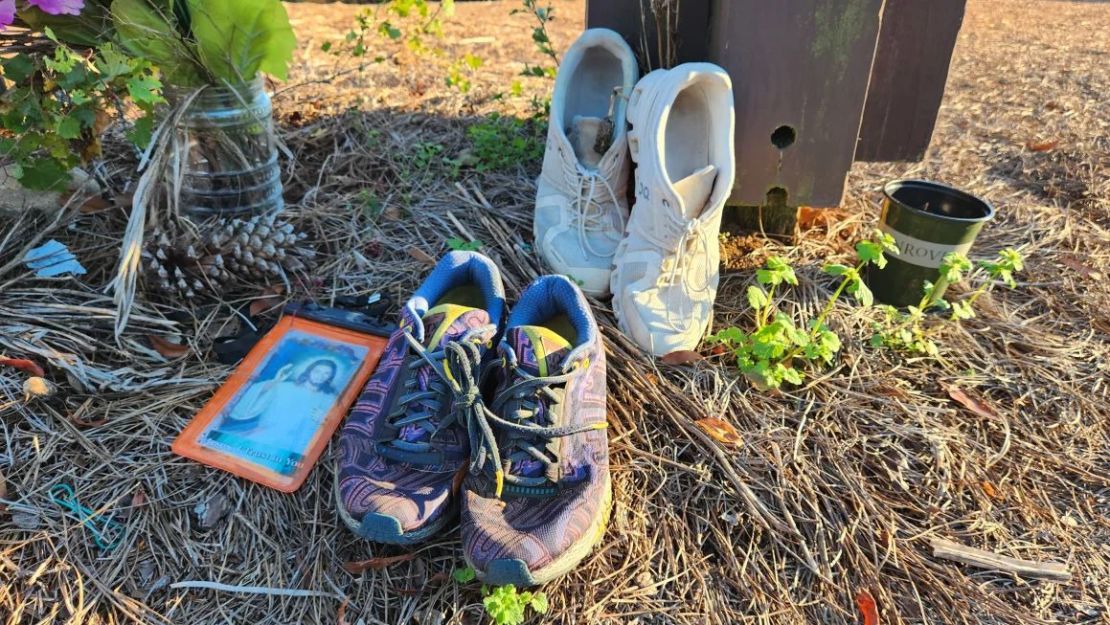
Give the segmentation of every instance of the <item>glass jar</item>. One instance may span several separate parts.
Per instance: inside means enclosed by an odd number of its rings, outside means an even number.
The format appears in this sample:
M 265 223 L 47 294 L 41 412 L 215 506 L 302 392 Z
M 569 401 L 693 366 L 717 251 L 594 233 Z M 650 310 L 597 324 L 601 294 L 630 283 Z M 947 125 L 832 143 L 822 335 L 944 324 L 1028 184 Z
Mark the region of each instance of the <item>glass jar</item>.
M 278 212 L 284 205 L 276 136 L 274 132 L 271 99 L 259 77 L 249 83 L 235 86 L 208 85 L 200 90 L 176 123 L 174 148 L 179 158 L 179 208 L 182 214 L 196 218 L 236 216 L 241 217 Z M 172 90 L 169 95 L 172 102 L 188 97 L 196 90 Z M 174 167 L 170 165 L 171 178 Z

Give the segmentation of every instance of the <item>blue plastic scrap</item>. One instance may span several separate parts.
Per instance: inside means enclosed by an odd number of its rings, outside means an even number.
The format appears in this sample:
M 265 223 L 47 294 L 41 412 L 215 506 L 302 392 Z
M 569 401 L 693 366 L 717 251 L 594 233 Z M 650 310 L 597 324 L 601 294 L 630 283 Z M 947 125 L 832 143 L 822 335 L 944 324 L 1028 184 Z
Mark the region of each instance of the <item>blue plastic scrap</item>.
M 88 273 L 75 256 L 64 244 L 52 239 L 46 243 L 29 251 L 23 260 L 27 267 L 35 271 L 37 277 L 53 277 L 67 274 L 82 275 Z

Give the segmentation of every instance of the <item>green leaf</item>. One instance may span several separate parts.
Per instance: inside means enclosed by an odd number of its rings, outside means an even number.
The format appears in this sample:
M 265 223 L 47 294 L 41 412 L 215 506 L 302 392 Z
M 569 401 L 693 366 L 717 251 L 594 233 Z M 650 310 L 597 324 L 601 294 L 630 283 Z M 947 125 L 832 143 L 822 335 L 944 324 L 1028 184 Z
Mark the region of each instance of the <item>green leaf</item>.
M 144 149 L 149 145 L 153 135 L 155 117 L 151 112 L 135 120 L 132 128 L 127 137 L 137 146 Z
M 975 312 L 970 302 L 964 301 L 955 301 L 951 303 L 951 320 L 965 320 L 975 317 Z
M 452 573 L 453 579 L 458 583 L 463 584 L 468 583 L 476 579 L 476 570 L 469 566 L 461 569 L 455 569 Z
M 113 44 L 109 43 L 100 48 L 95 60 L 95 66 L 105 81 L 110 81 L 115 78 L 121 76 L 131 73 L 133 65 L 132 59 Z
M 886 267 L 887 261 L 884 255 L 884 248 L 882 244 L 871 241 L 860 241 L 855 248 L 857 252 L 857 257 L 860 262 L 873 264 L 880 269 Z
M 846 287 L 847 292 L 851 294 L 865 307 L 869 307 L 873 305 L 874 299 L 872 291 L 864 284 L 862 280 L 855 280 Z
M 940 267 L 940 275 L 951 284 L 957 283 L 961 280 L 964 273 L 972 269 L 972 265 L 969 259 L 965 255 L 955 252 L 951 252 L 945 256 Z
M 841 264 L 834 264 L 830 263 L 823 266 L 822 271 L 827 274 L 836 277 L 843 276 L 854 271 L 854 268 Z
M 80 136 L 82 128 L 80 120 L 75 115 L 70 115 L 59 120 L 55 128 L 57 135 L 63 139 L 70 140 L 76 139 Z
M 886 345 L 887 341 L 884 335 L 878 332 L 875 332 L 870 339 L 870 343 L 873 348 L 880 348 Z
M 32 190 L 52 190 L 59 191 L 64 189 L 70 180 L 68 169 L 55 159 L 44 157 L 38 157 L 23 163 L 21 175 L 19 179 L 22 185 Z
M 3 70 L 3 76 L 7 79 L 17 84 L 25 82 L 35 71 L 35 66 L 32 59 L 28 54 L 20 53 L 0 61 L 0 66 Z
M 781 365 L 777 365 L 780 369 L 777 373 L 781 379 L 794 385 L 802 385 L 804 378 L 803 374 L 799 370 Z
M 769 300 L 767 292 L 762 288 L 753 285 L 748 287 L 747 292 L 747 298 L 750 305 L 754 310 L 758 311 L 769 305 Z
M 273 0 L 186 0 L 192 20 L 192 29 L 197 42 L 197 51 L 204 66 L 217 78 L 233 83 L 240 83 L 252 80 L 261 70 L 283 80 L 287 78 L 287 69 L 296 45 L 296 40 L 283 3 Z
M 157 78 L 149 75 L 140 75 L 132 77 L 127 80 L 127 86 L 129 95 L 136 104 L 140 106 L 146 105 L 151 106 L 164 101 L 161 94 L 162 84 Z
M 201 81 L 189 50 L 183 41 L 170 17 L 165 15 L 145 0 L 112 0 L 111 15 L 120 41 L 127 50 L 137 57 L 148 60 L 159 68 L 170 82 L 182 85 L 198 85 Z

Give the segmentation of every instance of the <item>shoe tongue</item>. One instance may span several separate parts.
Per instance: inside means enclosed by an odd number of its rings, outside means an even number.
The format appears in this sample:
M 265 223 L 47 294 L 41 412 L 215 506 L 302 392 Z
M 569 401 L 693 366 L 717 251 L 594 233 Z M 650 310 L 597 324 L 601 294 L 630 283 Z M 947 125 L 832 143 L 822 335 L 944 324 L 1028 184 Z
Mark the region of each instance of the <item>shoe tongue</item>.
M 574 116 L 568 136 L 576 156 L 581 163 L 592 168 L 596 168 L 603 155 L 596 150 L 598 136 L 602 132 L 606 122 L 602 118 L 585 116 Z
M 707 166 L 673 184 L 675 191 L 683 203 L 683 216 L 687 219 L 695 219 L 701 214 L 713 190 L 718 168 L 712 165 Z
M 459 339 L 470 329 L 482 327 L 490 324 L 490 318 L 488 312 L 482 309 L 454 304 L 441 304 L 430 309 L 423 315 L 425 346 L 431 349 L 437 348 L 448 342 Z
M 560 372 L 563 361 L 572 348 L 571 343 L 555 332 L 545 327 L 540 326 L 522 325 L 507 330 L 506 337 L 517 357 L 519 366 L 533 375 L 542 376 L 554 375 Z
M 561 371 L 561 366 L 572 347 L 571 343 L 555 332 L 545 327 L 525 325 L 509 329 L 506 333 L 506 339 L 517 356 L 518 366 L 533 375 L 542 376 L 554 375 Z M 514 463 L 509 470 L 514 474 L 527 477 L 541 477 L 544 473 L 544 464 L 532 458 L 527 457 Z M 548 410 L 546 404 L 540 410 Z

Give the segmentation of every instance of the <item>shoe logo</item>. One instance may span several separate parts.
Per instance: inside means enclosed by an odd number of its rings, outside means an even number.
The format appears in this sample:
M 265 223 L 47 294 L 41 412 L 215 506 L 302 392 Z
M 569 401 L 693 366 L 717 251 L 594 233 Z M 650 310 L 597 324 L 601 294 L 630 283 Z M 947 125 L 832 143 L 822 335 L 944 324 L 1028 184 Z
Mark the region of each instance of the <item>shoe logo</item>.
M 650 193 L 649 189 L 646 184 L 642 182 L 638 182 L 637 187 L 637 191 L 636 193 L 638 197 L 646 201 L 650 201 Z

